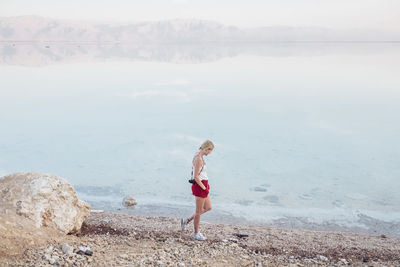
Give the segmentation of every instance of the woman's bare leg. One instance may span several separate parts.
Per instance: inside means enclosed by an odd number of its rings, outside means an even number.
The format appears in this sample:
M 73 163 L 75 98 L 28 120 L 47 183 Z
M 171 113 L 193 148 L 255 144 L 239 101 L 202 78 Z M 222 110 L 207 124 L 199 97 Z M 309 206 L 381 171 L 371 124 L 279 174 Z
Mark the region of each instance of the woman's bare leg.
M 199 232 L 200 217 L 203 212 L 203 208 L 206 198 L 196 197 L 196 213 L 194 215 L 194 232 L 197 233 Z
M 202 215 L 203 214 L 206 212 L 210 211 L 212 208 L 211 199 L 210 201 L 210 197 L 209 194 L 205 200 L 203 207 L 203 211 Z
M 203 214 L 208 211 L 212 209 L 211 201 L 209 196 L 206 198 L 205 199 L 202 212 L 201 214 Z M 186 223 L 190 223 L 195 217 L 196 213 L 195 213 L 190 217 L 188 218 L 188 222 Z

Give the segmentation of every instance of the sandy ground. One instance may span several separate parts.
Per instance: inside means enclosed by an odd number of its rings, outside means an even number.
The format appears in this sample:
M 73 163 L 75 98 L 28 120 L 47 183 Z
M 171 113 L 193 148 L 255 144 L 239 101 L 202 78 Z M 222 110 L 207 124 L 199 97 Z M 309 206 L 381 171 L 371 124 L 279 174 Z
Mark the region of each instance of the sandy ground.
M 167 217 L 150 217 L 107 212 L 96 213 L 92 212 L 83 225 L 81 233 L 67 236 L 59 235 L 51 231 L 40 231 L 40 236 L 21 236 L 20 240 L 10 233 L 0 241 L 0 266 L 44 266 L 48 265 L 61 266 L 337 266 L 349 265 L 354 266 L 400 266 L 400 237 L 381 235 L 373 235 L 332 232 L 323 232 L 260 226 L 244 226 L 225 224 L 214 224 L 202 222 L 201 231 L 207 238 L 206 242 L 192 239 L 193 225 L 189 225 L 185 231 L 181 231 L 179 219 Z M 79 245 L 89 246 L 93 256 L 77 254 Z M 22 235 L 23 226 L 16 227 L 14 235 Z M 63 244 L 75 250 L 69 253 L 62 250 Z M 0 229 L 6 228 L 7 224 L 2 223 Z

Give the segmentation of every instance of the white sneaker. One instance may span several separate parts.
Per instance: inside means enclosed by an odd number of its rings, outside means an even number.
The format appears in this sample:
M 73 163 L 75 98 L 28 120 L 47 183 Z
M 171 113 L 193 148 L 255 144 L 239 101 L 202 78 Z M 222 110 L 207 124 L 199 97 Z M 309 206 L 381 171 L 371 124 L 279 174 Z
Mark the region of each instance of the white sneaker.
M 188 223 L 188 219 L 187 218 L 185 219 L 182 218 L 181 221 L 181 227 L 182 231 L 184 231 L 186 226 Z
M 201 241 L 205 241 L 206 239 L 199 231 L 198 233 L 194 233 L 193 237 L 198 240 Z

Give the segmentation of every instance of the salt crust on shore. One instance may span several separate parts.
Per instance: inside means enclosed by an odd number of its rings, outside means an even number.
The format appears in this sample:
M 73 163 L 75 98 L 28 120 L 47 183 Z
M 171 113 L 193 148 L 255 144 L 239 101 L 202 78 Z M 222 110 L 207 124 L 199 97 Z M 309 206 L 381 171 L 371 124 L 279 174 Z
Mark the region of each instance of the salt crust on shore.
M 201 231 L 208 239 L 203 242 L 194 240 L 191 236 L 193 225 L 189 225 L 183 233 L 180 229 L 179 219 L 166 217 L 149 217 L 107 212 L 102 213 L 93 213 L 85 220 L 81 234 L 62 236 L 49 232 L 50 237 L 41 235 L 42 242 L 27 242 L 22 238 L 23 244 L 18 244 L 18 239 L 2 239 L 1 243 L 0 266 L 44 266 L 53 264 L 57 266 L 337 266 L 347 265 L 358 266 L 400 266 L 400 237 L 366 235 L 334 232 L 322 232 L 293 229 L 284 229 L 272 227 L 245 226 L 201 223 Z M 69 256 L 62 252 L 61 247 L 65 242 L 76 248 L 80 245 L 90 246 L 94 256 L 79 255 L 75 253 Z M 238 233 L 249 235 L 247 237 L 237 237 Z M 12 251 L 6 251 L 7 244 Z M 7 228 L 7 223 L 1 225 Z M 8 240 L 6 245 L 4 240 Z

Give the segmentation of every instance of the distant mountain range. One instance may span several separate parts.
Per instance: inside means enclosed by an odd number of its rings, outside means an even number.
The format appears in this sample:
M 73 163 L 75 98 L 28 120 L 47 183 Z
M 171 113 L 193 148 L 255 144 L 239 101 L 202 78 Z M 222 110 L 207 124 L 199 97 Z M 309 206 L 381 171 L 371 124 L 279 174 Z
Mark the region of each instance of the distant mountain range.
M 217 42 L 221 43 L 244 42 L 354 42 L 377 41 L 400 41 L 400 32 L 393 32 L 373 30 L 335 30 L 326 28 L 310 27 L 292 27 L 286 26 L 251 28 L 246 29 L 221 24 L 217 22 L 192 19 L 180 19 L 152 22 L 130 23 L 108 23 L 60 20 L 33 16 L 10 17 L 0 18 L 0 41 L 43 41 L 62 42 L 131 43 L 139 44 L 150 43 L 171 43 L 176 44 Z

